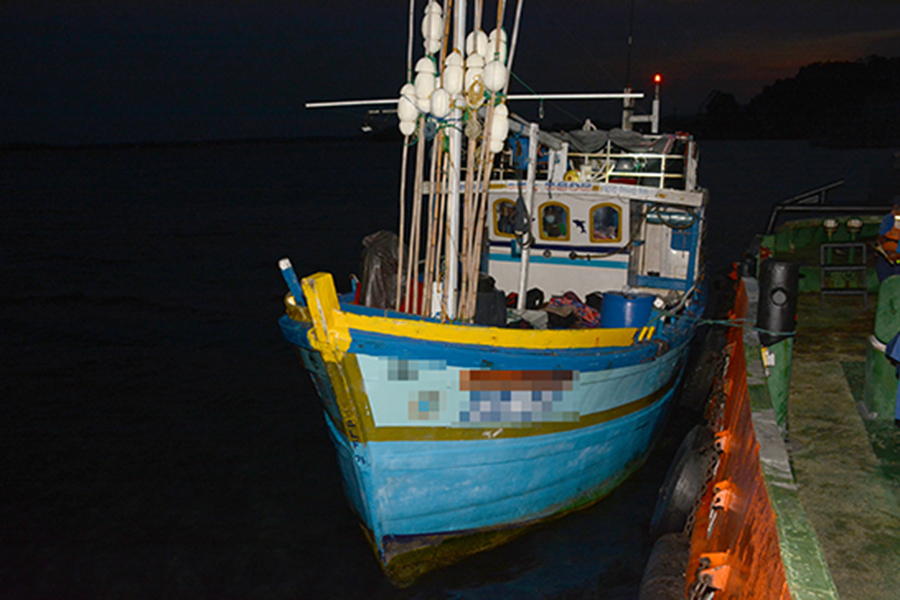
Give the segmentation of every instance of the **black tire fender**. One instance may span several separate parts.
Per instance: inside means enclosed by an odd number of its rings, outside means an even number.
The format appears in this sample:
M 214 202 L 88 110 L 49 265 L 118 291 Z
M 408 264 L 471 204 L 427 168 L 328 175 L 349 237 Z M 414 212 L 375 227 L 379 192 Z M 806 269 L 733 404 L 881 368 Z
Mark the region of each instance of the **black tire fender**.
M 684 600 L 685 596 L 686 580 L 685 576 L 690 550 L 690 541 L 683 533 L 670 533 L 660 537 L 654 545 L 641 581 L 639 600 Z
M 659 492 L 650 528 L 651 539 L 655 539 L 665 534 L 682 532 L 697 501 L 705 490 L 709 471 L 717 458 L 717 452 L 714 445 L 714 437 L 710 429 L 703 425 L 695 425 L 684 438 L 671 464 L 664 482 Z

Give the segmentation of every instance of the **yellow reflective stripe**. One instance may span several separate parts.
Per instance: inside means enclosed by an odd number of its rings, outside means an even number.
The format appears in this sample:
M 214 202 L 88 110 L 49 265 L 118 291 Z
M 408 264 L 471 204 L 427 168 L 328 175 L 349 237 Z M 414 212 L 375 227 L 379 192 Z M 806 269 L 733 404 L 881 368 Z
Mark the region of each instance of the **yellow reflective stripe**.
M 425 341 L 535 350 L 616 347 L 626 347 L 632 345 L 637 328 L 595 328 L 556 330 L 534 330 L 458 325 L 375 316 L 361 315 L 343 312 L 348 328 L 364 332 L 402 337 Z
M 655 326 L 644 326 L 641 330 L 637 340 L 641 342 L 648 340 L 652 337 L 655 331 Z

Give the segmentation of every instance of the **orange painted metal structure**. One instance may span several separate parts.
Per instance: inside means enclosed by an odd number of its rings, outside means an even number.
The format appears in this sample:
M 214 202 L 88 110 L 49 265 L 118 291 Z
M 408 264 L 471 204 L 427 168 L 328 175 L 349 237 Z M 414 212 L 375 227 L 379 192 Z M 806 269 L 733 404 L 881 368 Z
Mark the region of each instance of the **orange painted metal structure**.
M 716 445 L 720 452 L 718 466 L 695 515 L 691 543 L 691 552 L 687 569 L 687 595 L 701 587 L 719 589 L 714 598 L 742 599 L 747 598 L 774 600 L 791 598 L 780 551 L 776 521 L 759 462 L 759 446 L 753 428 L 744 349 L 743 328 L 731 327 L 728 334 L 729 359 L 724 374 L 718 383 L 720 392 L 710 403 L 709 421 L 716 435 Z M 736 301 L 729 320 L 742 319 L 747 312 L 748 300 L 743 283 L 739 281 Z

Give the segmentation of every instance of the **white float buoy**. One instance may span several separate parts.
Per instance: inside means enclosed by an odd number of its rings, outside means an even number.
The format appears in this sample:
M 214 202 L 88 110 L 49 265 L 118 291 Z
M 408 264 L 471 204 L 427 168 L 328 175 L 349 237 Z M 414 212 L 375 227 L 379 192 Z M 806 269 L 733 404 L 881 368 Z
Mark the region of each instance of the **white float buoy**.
M 501 91 L 505 87 L 507 79 L 507 70 L 504 64 L 498 60 L 491 60 L 484 68 L 482 78 L 485 88 L 489 91 L 495 93 Z
M 492 152 L 499 152 L 503 143 L 507 138 L 509 127 L 509 123 L 508 119 L 509 113 L 507 106 L 504 104 L 500 104 L 494 107 L 494 113 L 491 128 L 491 148 Z M 500 149 L 496 150 L 494 148 L 495 143 L 500 143 Z
M 414 103 L 416 99 L 416 90 L 413 84 L 407 82 L 400 90 L 398 105 L 398 116 L 401 121 L 413 121 L 417 118 L 418 112 Z
M 481 55 L 483 59 L 487 53 L 488 38 L 487 34 L 481 30 L 476 30 L 469 33 L 466 40 L 466 53 L 467 57 L 477 54 Z
M 507 58 L 507 35 L 504 29 L 494 29 L 491 33 L 488 39 L 488 46 L 485 55 L 486 60 L 498 60 L 505 65 Z M 496 54 L 498 52 L 496 43 L 498 32 L 499 31 L 501 43 L 500 44 L 499 55 Z
M 423 42 L 425 49 L 428 54 L 432 54 L 440 50 L 443 37 L 444 26 L 441 7 L 437 2 L 431 1 L 425 8 L 425 15 L 422 22 L 422 28 Z
M 472 54 L 466 59 L 465 64 L 467 69 L 478 68 L 484 68 L 485 64 L 484 58 L 479 54 Z
M 399 124 L 399 128 L 401 132 L 404 136 L 408 136 L 413 134 L 416 129 L 416 125 L 415 121 L 407 121 L 401 120 Z
M 439 119 L 443 119 L 450 113 L 451 103 L 450 94 L 443 88 L 436 88 L 431 95 L 430 103 L 431 114 Z
M 415 82 L 415 94 L 418 99 L 428 101 L 436 86 L 436 80 L 433 73 L 424 72 L 420 72 L 416 75 Z M 428 112 L 427 107 L 424 112 Z
M 434 62 L 431 58 L 427 57 L 421 57 L 417 62 L 414 70 L 418 73 L 426 72 L 428 73 L 435 74 L 435 66 Z
M 443 73 L 443 88 L 447 90 L 451 97 L 455 97 L 459 95 L 463 88 L 464 82 L 464 77 L 463 60 L 461 55 L 458 50 L 454 50 L 447 56 Z
M 416 106 L 418 110 L 423 113 L 429 113 L 431 109 L 431 105 L 430 94 L 426 97 L 416 97 Z

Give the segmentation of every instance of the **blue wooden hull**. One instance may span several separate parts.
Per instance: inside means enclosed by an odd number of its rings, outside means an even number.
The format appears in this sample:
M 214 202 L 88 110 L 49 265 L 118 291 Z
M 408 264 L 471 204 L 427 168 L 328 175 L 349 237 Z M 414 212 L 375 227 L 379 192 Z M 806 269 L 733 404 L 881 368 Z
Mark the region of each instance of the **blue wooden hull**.
M 519 438 L 451 441 L 393 441 L 353 444 L 326 418 L 331 436 L 337 448 L 344 481 L 355 509 L 378 541 L 400 536 L 449 535 L 533 522 L 593 501 L 606 494 L 641 464 L 663 422 L 674 387 L 670 387 L 658 400 L 646 408 L 610 421 L 572 430 Z
M 403 331 L 399 315 L 391 315 L 400 333 L 389 335 L 390 324 L 369 326 L 367 310 L 341 304 L 341 314 L 349 318 L 343 352 L 331 355 L 316 342 L 315 318 L 290 313 L 280 321 L 285 337 L 297 346 L 323 401 L 328 429 L 336 448 L 348 498 L 360 517 L 387 573 L 400 580 L 503 541 L 503 535 L 441 555 L 448 540 L 516 530 L 594 502 L 612 490 L 642 464 L 661 428 L 680 376 L 696 319 L 679 318 L 660 328 L 651 339 L 629 345 L 567 348 L 532 337 L 525 348 L 490 344 L 489 328 L 471 327 L 461 331 L 462 342 L 437 341 L 426 329 L 412 336 Z M 424 547 L 431 550 L 412 567 L 394 568 L 407 555 L 420 553 Z

